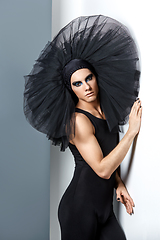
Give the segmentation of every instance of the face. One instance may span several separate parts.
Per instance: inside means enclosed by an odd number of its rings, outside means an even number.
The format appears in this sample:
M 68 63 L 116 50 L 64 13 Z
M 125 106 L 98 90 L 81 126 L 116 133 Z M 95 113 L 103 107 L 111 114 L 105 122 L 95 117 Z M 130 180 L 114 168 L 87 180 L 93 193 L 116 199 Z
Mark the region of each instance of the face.
M 82 68 L 84 69 L 80 69 L 74 72 L 71 77 L 71 87 L 73 91 L 76 95 L 78 97 L 79 101 L 92 102 L 96 100 L 98 95 L 98 87 L 95 75 L 88 69 L 86 68 Z

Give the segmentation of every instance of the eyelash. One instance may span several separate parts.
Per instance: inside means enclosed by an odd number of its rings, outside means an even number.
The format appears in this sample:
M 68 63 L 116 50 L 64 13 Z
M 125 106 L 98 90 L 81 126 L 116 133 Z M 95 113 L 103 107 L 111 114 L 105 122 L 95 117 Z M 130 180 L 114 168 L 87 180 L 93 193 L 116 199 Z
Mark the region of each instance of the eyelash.
M 72 84 L 77 87 L 78 87 L 82 85 L 82 82 L 78 81 L 80 82 L 76 82 Z
M 93 75 L 91 74 L 87 77 L 86 82 L 92 80 Z
M 80 81 L 76 82 L 74 82 L 73 85 L 77 87 L 81 86 L 82 84 L 82 82 Z M 93 75 L 91 74 L 87 77 L 86 82 L 87 82 L 91 80 L 92 80 Z

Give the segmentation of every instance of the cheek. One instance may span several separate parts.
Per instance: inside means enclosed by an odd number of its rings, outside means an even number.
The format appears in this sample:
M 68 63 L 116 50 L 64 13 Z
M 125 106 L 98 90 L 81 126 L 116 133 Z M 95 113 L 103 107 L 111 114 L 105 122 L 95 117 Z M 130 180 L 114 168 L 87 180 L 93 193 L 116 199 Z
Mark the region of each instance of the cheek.
M 99 88 L 98 87 L 96 79 L 93 83 L 92 87 L 98 92 Z
M 73 87 L 72 90 L 78 98 L 79 95 L 79 88 L 75 87 Z

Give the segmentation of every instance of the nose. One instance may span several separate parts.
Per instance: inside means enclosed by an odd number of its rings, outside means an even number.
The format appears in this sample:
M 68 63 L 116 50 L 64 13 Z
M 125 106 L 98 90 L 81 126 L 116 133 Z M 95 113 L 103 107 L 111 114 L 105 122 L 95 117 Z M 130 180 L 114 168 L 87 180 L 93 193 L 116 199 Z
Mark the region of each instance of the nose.
M 87 82 L 86 81 L 84 85 L 85 87 L 85 91 L 87 91 L 91 89 L 91 87 L 89 83 Z

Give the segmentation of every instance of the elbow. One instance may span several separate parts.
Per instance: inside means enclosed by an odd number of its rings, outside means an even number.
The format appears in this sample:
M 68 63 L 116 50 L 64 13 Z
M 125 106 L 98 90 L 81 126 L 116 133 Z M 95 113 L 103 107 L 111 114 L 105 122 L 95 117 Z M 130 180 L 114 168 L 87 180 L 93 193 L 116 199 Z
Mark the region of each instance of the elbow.
M 98 173 L 99 177 L 103 178 L 104 179 L 110 179 L 110 178 L 112 174 L 112 170 L 110 166 L 109 165 L 107 166 L 103 164 L 103 161 L 101 161 L 97 169 L 98 169 Z
M 102 161 L 100 161 L 94 169 L 94 170 L 99 177 L 105 179 L 110 179 L 111 176 L 113 172 L 112 169 L 112 165 L 111 167 L 108 163 L 106 167 L 106 164 Z
M 106 179 L 110 179 L 111 175 L 112 174 L 108 171 L 100 171 L 98 175 L 100 178 Z

